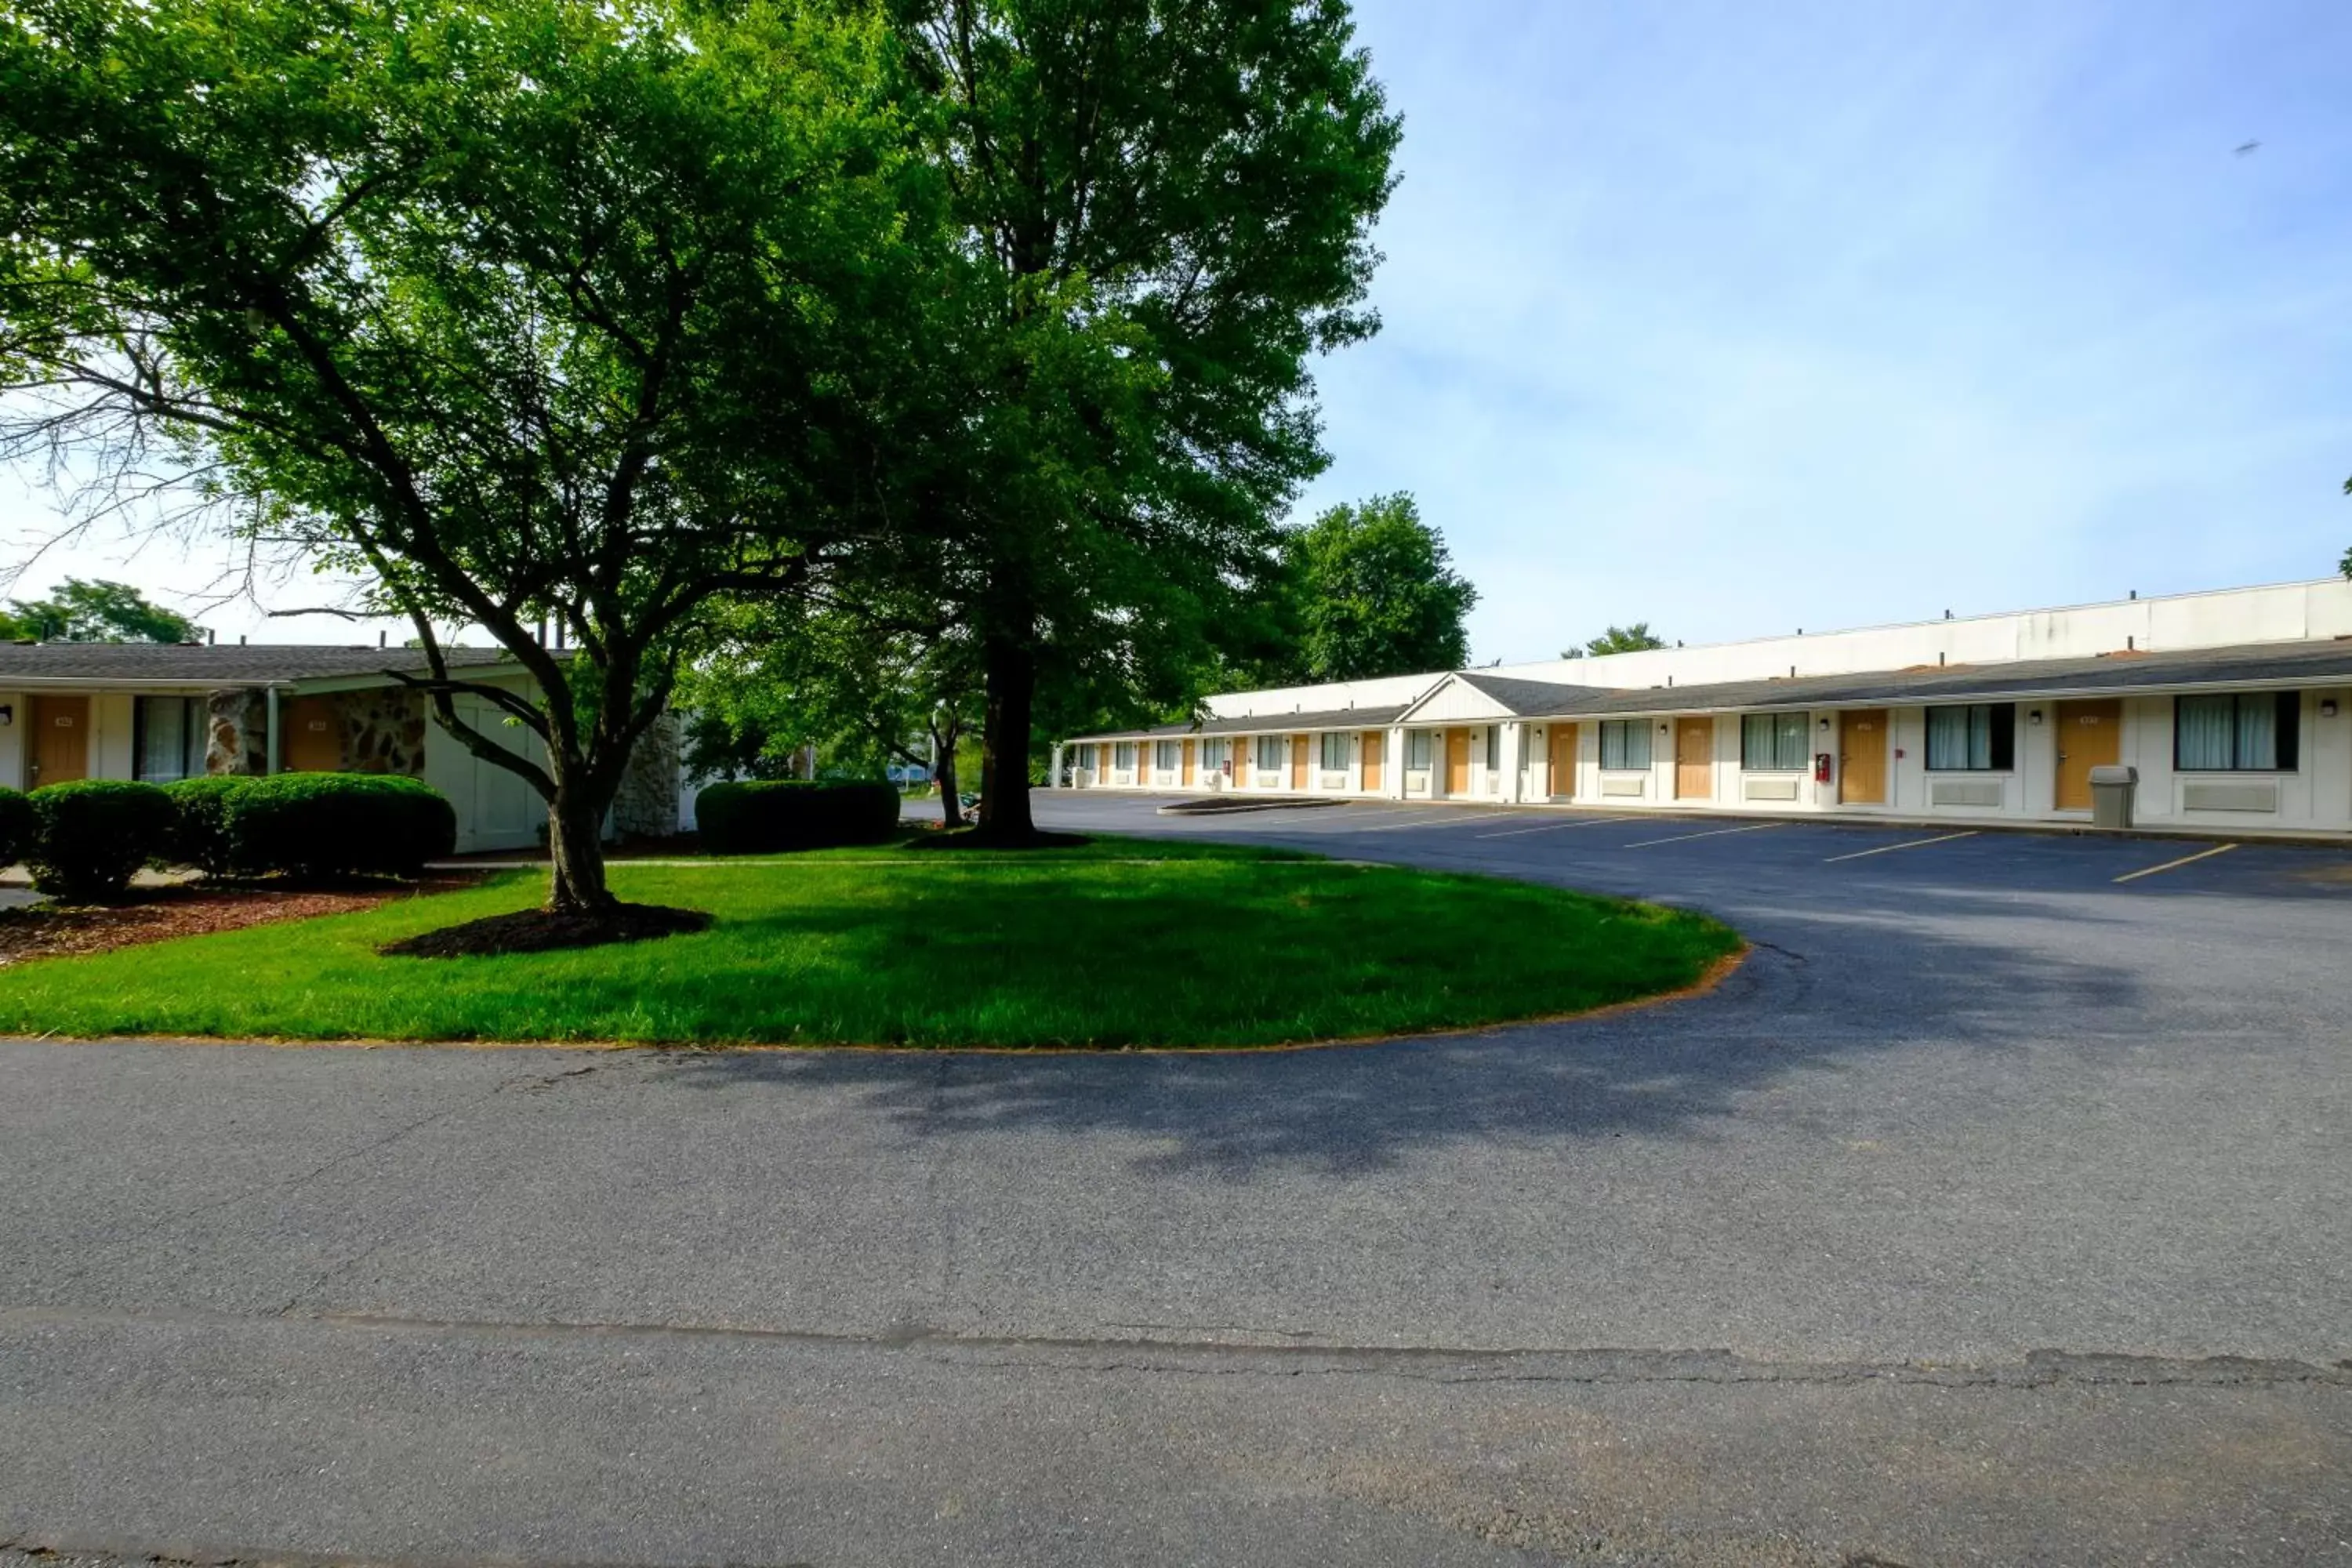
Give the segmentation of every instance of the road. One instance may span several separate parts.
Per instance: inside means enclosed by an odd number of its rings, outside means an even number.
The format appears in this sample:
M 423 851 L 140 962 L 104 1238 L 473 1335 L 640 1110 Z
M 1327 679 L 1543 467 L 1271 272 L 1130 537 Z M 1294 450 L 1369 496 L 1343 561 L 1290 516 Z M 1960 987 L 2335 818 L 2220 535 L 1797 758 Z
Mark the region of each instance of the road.
M 1060 796 L 1041 804 L 1053 826 L 1247 838 L 1658 897 L 1721 913 L 1758 946 L 1709 995 L 1606 1018 L 1329 1051 L 1213 1058 L 619 1053 L 11 1042 L 0 1048 L 0 1542 L 115 1563 L 144 1554 L 317 1563 L 744 1564 L 2352 1563 L 2351 856 L 2337 850 L 1859 828 L 1360 806 L 1194 822 L 1155 816 L 1148 801 Z

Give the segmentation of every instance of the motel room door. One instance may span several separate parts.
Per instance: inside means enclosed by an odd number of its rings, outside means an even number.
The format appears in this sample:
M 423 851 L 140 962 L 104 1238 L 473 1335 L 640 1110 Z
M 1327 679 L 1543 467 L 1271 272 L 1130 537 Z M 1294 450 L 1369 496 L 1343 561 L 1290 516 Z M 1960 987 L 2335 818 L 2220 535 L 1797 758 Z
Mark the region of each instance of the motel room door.
M 1713 716 L 1682 718 L 1675 722 L 1675 797 L 1679 799 L 1705 799 L 1712 797 L 1714 776 L 1714 751 L 1717 724 Z
M 2057 757 L 2054 806 L 2060 810 L 2090 810 L 2093 804 L 2089 773 L 2095 767 L 2119 763 L 2121 753 L 2122 703 L 2120 699 L 2081 701 L 2061 701 L 2054 704 Z
M 1360 737 L 1362 774 L 1362 790 L 1367 793 L 1380 792 L 1382 788 L 1384 777 L 1384 762 L 1385 732 L 1379 731 L 1365 731 Z
M 1469 794 L 1471 734 L 1467 729 L 1450 729 L 1445 731 L 1446 795 L 1462 796 Z
M 1841 718 L 1841 753 L 1838 797 L 1840 804 L 1885 804 L 1889 723 L 1885 710 L 1846 711 Z
M 1309 762 L 1309 737 L 1303 734 L 1291 736 L 1291 787 L 1295 792 L 1307 790 Z
M 280 717 L 281 770 L 289 773 L 336 772 L 342 769 L 344 761 L 339 713 L 331 699 L 311 696 L 294 699 L 283 705 Z
M 1580 747 L 1580 727 L 1572 723 L 1556 722 L 1549 727 L 1549 773 L 1548 794 L 1553 796 L 1572 798 L 1576 793 Z
M 1182 742 L 1181 764 L 1181 784 L 1189 790 L 1196 784 L 1198 760 L 1198 742 L 1188 739 Z
M 89 699 L 86 696 L 35 696 L 29 699 L 28 713 L 33 731 L 28 764 L 27 787 L 83 779 L 88 776 Z

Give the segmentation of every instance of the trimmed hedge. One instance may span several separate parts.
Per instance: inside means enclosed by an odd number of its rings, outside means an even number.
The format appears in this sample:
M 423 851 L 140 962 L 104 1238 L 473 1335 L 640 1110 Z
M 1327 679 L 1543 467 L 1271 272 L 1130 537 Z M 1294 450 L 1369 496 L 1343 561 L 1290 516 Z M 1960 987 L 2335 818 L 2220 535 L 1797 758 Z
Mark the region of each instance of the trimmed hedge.
M 901 800 L 897 787 L 886 783 L 806 781 L 735 781 L 712 784 L 700 791 L 694 805 L 702 845 L 709 853 L 720 855 L 776 852 L 885 842 L 898 832 Z
M 174 823 L 165 858 L 174 863 L 193 867 L 216 878 L 230 875 L 236 869 L 230 850 L 227 813 L 230 800 L 256 780 L 240 775 L 203 775 L 181 780 L 163 786 L 173 805 Z
M 23 793 L 0 787 L 0 866 L 16 864 L 26 857 L 36 841 L 36 812 Z
M 412 777 L 381 774 L 304 773 L 231 779 L 220 793 L 220 862 L 240 874 L 278 871 L 305 880 L 358 875 L 415 877 L 426 862 L 452 853 L 457 827 L 454 807 L 437 790 Z M 184 816 L 194 843 L 203 846 L 201 823 L 211 807 L 204 795 L 192 792 Z
M 67 902 L 97 902 L 121 897 L 134 872 L 167 852 L 176 822 L 171 798 L 157 784 L 119 780 L 79 780 L 41 786 L 26 797 L 35 817 L 34 841 L 27 858 L 37 888 Z

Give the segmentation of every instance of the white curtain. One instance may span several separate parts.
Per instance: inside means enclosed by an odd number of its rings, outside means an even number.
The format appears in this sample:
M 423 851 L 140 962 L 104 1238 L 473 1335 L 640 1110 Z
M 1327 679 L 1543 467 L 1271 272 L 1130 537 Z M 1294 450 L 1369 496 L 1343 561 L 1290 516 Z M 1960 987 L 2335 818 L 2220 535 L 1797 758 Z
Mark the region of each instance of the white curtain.
M 2234 699 L 2228 696 L 2183 696 L 2177 701 L 2177 765 L 2185 771 L 2232 769 L 2241 721 Z M 2274 756 L 2275 745 L 2274 719 L 2265 711 L 2264 718 L 2271 721 L 2270 749 Z
M 2276 700 L 2268 694 L 2242 696 L 2236 700 L 2236 766 L 2242 770 L 2274 770 L 2278 765 L 2278 709 Z
M 135 777 L 152 783 L 170 783 L 202 772 L 201 721 L 191 715 L 194 704 L 183 698 L 142 698 L 139 700 L 139 752 Z

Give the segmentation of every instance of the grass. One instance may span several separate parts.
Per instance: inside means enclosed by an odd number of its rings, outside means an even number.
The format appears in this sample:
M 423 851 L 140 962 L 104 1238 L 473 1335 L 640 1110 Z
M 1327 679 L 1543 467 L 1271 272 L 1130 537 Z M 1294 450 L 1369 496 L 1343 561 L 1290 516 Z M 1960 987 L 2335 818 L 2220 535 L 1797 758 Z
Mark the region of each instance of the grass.
M 1507 880 L 1360 866 L 1274 851 L 1100 839 L 1083 847 L 1029 855 L 850 850 L 679 868 L 614 863 L 611 881 L 624 899 L 711 910 L 718 922 L 703 933 L 571 952 L 448 960 L 384 959 L 378 943 L 536 902 L 544 876 L 514 871 L 464 891 L 400 899 L 370 910 L 0 968 L 0 1033 L 338 1038 L 1053 1047 L 1247 1047 L 1474 1026 L 1585 1010 L 1687 986 L 1740 944 L 1733 931 L 1702 916 Z

